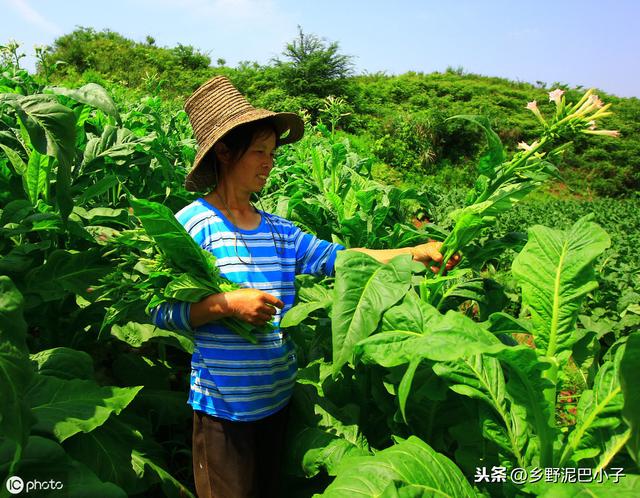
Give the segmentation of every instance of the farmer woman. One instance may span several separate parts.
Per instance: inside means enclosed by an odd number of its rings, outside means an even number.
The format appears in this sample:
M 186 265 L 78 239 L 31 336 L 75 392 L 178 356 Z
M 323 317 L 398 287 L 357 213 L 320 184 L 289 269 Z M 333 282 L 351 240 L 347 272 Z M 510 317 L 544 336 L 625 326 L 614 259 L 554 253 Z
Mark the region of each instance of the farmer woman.
M 230 497 L 275 496 L 288 405 L 296 378 L 296 357 L 292 340 L 278 329 L 257 336 L 258 344 L 252 344 L 217 323 L 220 318 L 234 317 L 260 327 L 272 319 L 276 327 L 283 315 L 294 303 L 294 276 L 303 273 L 332 275 L 337 252 L 346 248 L 303 232 L 286 219 L 258 210 L 251 202 L 252 196 L 262 190 L 273 166 L 274 152 L 278 146 L 300 140 L 304 130 L 301 118 L 294 113 L 276 113 L 252 107 L 225 77 L 219 76 L 205 83 L 189 98 L 185 106 L 199 146 L 194 164 L 186 180 L 188 191 L 209 192 L 181 210 L 176 216 L 200 246 L 212 253 L 223 276 L 242 285 L 242 289 L 210 296 L 197 303 L 176 302 L 162 306 L 154 311 L 153 320 L 158 327 L 193 331 L 195 338 L 195 349 L 192 358 L 189 403 L 194 409 L 193 432 L 193 461 L 196 490 L 200 497 Z M 436 265 L 442 260 L 437 241 L 410 248 L 387 250 L 356 249 L 384 262 L 399 254 L 411 254 L 415 260 Z

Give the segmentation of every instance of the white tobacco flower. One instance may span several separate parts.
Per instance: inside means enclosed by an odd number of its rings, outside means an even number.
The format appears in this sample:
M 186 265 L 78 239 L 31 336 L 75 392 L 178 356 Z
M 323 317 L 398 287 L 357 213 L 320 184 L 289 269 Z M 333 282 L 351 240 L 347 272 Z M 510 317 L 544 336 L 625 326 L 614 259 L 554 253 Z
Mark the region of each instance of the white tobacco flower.
M 602 108 L 604 104 L 604 103 L 596 94 L 590 96 L 590 100 L 591 104 L 597 108 Z
M 560 105 L 562 96 L 565 92 L 561 89 L 557 89 L 550 92 L 549 93 L 549 100 L 554 102 L 557 104 L 555 105 Z
M 537 118 L 545 127 L 547 124 L 539 110 L 537 106 L 537 101 L 533 100 L 535 101 L 532 101 L 527 103 L 526 108 L 532 111 Z
M 517 144 L 517 148 L 526 151 L 530 151 L 536 147 L 537 147 L 538 143 L 539 142 L 535 141 L 530 145 L 523 141 Z

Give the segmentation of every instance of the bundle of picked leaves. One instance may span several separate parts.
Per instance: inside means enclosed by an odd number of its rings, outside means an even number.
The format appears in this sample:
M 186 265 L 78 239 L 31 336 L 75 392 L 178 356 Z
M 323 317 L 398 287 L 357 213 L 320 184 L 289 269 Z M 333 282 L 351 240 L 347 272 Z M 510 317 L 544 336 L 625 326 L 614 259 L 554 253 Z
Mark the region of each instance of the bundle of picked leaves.
M 110 242 L 110 255 L 119 261 L 117 269 L 102 280 L 100 300 L 107 300 L 112 302 L 105 315 L 103 326 L 138 318 L 143 307 L 146 313 L 162 303 L 173 300 L 196 302 L 211 294 L 233 291 L 242 287 L 222 276 L 215 264 L 215 257 L 197 244 L 166 206 L 154 202 L 132 198 L 131 205 L 142 227 L 124 231 Z M 257 330 L 253 325 L 234 318 L 220 319 L 221 324 L 253 343 L 257 342 L 254 334 Z

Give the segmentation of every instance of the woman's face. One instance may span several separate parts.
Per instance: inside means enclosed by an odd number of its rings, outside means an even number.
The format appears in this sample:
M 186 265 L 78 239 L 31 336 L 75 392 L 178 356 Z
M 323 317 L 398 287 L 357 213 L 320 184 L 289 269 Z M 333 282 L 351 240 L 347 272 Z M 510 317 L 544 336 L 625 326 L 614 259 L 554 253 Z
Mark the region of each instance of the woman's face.
M 235 161 L 230 163 L 226 172 L 226 176 L 229 181 L 242 190 L 252 193 L 260 192 L 264 186 L 273 166 L 273 159 L 276 147 L 276 140 L 275 133 L 271 132 L 266 132 L 255 135 L 252 142 L 244 154 Z

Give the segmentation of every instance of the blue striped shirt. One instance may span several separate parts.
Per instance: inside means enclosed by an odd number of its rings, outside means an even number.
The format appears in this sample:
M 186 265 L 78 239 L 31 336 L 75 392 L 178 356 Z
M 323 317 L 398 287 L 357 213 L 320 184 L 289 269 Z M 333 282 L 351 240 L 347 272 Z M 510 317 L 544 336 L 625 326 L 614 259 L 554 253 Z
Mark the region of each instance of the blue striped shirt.
M 332 275 L 337 251 L 345 247 L 322 240 L 302 231 L 286 219 L 261 211 L 260 225 L 254 230 L 237 229 L 215 206 L 200 198 L 178 212 L 176 217 L 199 245 L 213 254 L 222 275 L 244 287 L 256 288 L 271 294 L 283 301 L 285 307 L 274 315 L 275 330 L 268 333 L 257 334 L 258 344 L 254 345 L 214 321 L 191 330 L 188 319 L 190 304 L 185 302 L 166 303 L 154 309 L 152 316 L 155 326 L 167 329 L 178 329 L 193 332 L 195 339 L 195 348 L 192 358 L 189 403 L 193 408 L 217 417 L 238 421 L 253 421 L 269 416 L 284 407 L 290 399 L 295 382 L 297 367 L 294 346 L 290 338 L 277 327 L 284 313 L 293 306 L 295 296 L 294 279 L 297 273 Z

